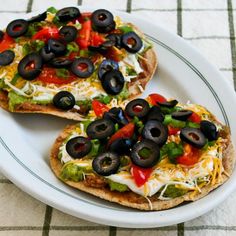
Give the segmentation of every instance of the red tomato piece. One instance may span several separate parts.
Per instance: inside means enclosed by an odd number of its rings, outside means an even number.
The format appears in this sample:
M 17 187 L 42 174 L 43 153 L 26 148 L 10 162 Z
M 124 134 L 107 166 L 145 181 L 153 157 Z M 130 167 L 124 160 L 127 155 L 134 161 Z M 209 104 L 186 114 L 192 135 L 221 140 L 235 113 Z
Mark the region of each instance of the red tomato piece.
M 151 105 L 157 105 L 157 102 L 166 102 L 167 101 L 165 97 L 159 94 L 155 93 L 149 95 Z
M 134 133 L 135 125 L 134 123 L 129 123 L 123 127 L 116 132 L 116 133 L 112 135 L 108 142 L 108 146 L 117 139 L 120 138 L 130 138 L 132 137 Z
M 15 41 L 14 40 L 12 37 L 8 36 L 9 35 L 5 33 L 2 40 L 0 42 L 0 52 L 2 52 L 10 48 L 11 45 L 14 44 Z
M 200 151 L 197 149 L 188 144 L 185 144 L 184 147 L 184 153 L 183 155 L 176 158 L 176 162 L 179 164 L 190 166 L 196 164 L 198 162 L 200 155 Z
M 197 113 L 193 112 L 191 116 L 188 118 L 191 122 L 200 123 L 201 121 L 201 115 L 200 117 Z
M 133 164 L 132 163 L 131 171 L 131 175 L 132 175 L 137 186 L 140 187 L 145 184 L 148 180 L 153 170 L 152 168 L 142 168 L 137 166 Z
M 71 21 L 74 23 L 76 23 L 77 19 L 81 24 L 84 23 L 87 19 L 91 18 L 92 13 L 90 12 L 85 12 L 83 13 L 77 18 Z
M 180 130 L 180 128 L 176 128 L 169 125 L 168 128 L 168 133 L 169 135 L 173 135 L 177 134 Z
M 82 23 L 82 28 L 80 30 L 78 35 L 79 35 L 76 41 L 77 43 L 80 47 L 80 49 L 87 49 L 90 44 L 90 36 L 92 28 L 92 24 L 90 19 L 88 19 Z
M 48 84 L 46 83 L 51 83 L 60 85 L 63 84 L 67 84 L 76 80 L 77 78 L 71 74 L 68 74 L 68 77 L 64 78 L 65 77 L 58 77 L 56 74 L 56 70 L 54 68 L 50 68 L 44 67 L 40 75 L 38 76 L 37 80 L 42 81 L 42 82 Z
M 97 100 L 94 99 L 92 102 L 92 107 L 96 115 L 96 116 L 101 117 L 102 117 L 102 116 L 105 112 L 109 111 L 109 109 L 106 105 L 102 103 Z
M 91 34 L 90 41 L 90 45 L 93 46 L 98 46 L 104 42 L 105 42 L 105 38 L 97 32 L 92 31 Z
M 34 41 L 35 40 L 41 40 L 45 42 L 46 42 L 51 38 L 58 39 L 59 37 L 59 30 L 55 27 L 46 27 L 44 28 L 39 31 L 32 37 Z

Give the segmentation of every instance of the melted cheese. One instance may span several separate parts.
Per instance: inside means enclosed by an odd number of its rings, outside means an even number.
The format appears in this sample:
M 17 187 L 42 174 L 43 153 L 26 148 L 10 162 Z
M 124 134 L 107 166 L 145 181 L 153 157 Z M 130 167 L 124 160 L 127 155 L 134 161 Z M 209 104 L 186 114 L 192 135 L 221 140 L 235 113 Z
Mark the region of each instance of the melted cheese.
M 214 168 L 216 162 L 219 163 L 219 159 L 209 154 L 214 154 L 210 151 L 205 153 L 205 155 L 200 162 L 197 163 L 193 166 L 188 168 L 180 165 L 176 165 L 169 163 L 166 158 L 160 163 L 156 167 L 152 173 L 149 179 L 143 186 L 139 187 L 136 185 L 131 173 L 123 171 L 119 173 L 111 175 L 105 178 L 111 179 L 112 181 L 127 185 L 132 191 L 140 195 L 145 196 L 152 196 L 160 190 L 164 186 L 165 186 L 160 195 L 160 200 L 166 200 L 163 196 L 165 188 L 169 185 L 177 185 L 184 189 L 201 191 L 197 183 L 197 180 L 200 179 L 207 181 L 209 176 L 214 175 L 213 178 L 216 179 L 217 174 L 220 175 L 221 171 L 219 171 L 219 168 Z

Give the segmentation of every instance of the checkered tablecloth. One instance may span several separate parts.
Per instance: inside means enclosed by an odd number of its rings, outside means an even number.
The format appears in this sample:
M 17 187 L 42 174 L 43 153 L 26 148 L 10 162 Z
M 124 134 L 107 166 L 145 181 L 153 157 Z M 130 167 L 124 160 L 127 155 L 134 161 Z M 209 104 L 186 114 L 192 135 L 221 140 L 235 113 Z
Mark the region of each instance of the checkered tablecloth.
M 0 0 L 0 19 L 9 14 L 17 18 L 23 13 L 40 10 L 45 10 L 48 6 L 62 7 L 74 4 L 97 8 L 112 8 L 130 13 L 134 15 L 141 16 L 161 25 L 184 38 L 197 48 L 204 56 L 220 70 L 227 80 L 231 82 L 232 86 L 236 86 L 236 46 L 235 42 L 236 20 L 236 0 Z M 231 236 L 236 235 L 236 192 L 233 193 L 225 202 L 209 213 L 194 220 L 183 223 L 162 228 L 144 229 L 130 229 L 111 227 L 88 222 L 68 215 L 61 212 L 34 199 L 19 189 L 7 179 L 0 174 L 0 236 L 28 236 L 41 235 L 46 236 L 61 235 L 66 236 L 75 235 L 92 236 L 103 235 L 118 236 L 147 235 L 151 236 L 164 235 L 172 236 L 176 235 L 180 236 L 184 235 L 188 236 L 197 235 Z

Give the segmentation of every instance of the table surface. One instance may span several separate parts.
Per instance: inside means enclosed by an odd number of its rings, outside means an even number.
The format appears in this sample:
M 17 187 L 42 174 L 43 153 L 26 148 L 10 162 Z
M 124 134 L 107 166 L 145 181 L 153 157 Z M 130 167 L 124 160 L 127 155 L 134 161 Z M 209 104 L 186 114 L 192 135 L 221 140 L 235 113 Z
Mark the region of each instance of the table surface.
M 51 5 L 60 8 L 64 6 L 74 5 L 98 8 L 113 8 L 117 10 L 128 12 L 133 15 L 141 16 L 159 24 L 185 39 L 199 50 L 210 62 L 216 66 L 230 83 L 234 86 L 236 85 L 236 46 L 235 42 L 236 20 L 236 0 L 125 0 L 27 0 L 0 0 L 0 18 L 7 14 L 12 14 L 17 18 L 20 14 L 33 11 L 44 10 Z M 0 235 L 18 236 L 22 235 L 26 236 L 37 235 L 49 236 L 58 235 L 99 235 L 123 236 L 128 235 L 165 235 L 172 236 L 212 235 L 217 236 L 236 235 L 236 197 L 234 193 L 222 204 L 207 214 L 194 220 L 179 224 L 161 228 L 145 229 L 129 229 L 105 226 L 89 222 L 70 216 L 59 211 L 36 200 L 19 189 L 7 179 L 0 174 Z

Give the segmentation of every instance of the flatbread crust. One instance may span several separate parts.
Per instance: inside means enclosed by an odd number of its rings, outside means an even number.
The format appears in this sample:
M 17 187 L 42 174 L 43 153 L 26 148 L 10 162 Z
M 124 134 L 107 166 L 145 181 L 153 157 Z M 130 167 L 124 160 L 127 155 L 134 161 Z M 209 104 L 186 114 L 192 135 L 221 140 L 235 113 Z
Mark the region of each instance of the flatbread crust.
M 138 96 L 143 92 L 145 88 L 147 83 L 151 80 L 156 70 L 157 66 L 157 57 L 155 52 L 153 48 L 151 48 L 144 53 L 143 58 L 140 58 L 139 61 L 144 71 L 141 73 L 128 84 L 129 96 L 128 100 Z M 48 114 L 56 116 L 73 120 L 80 121 L 84 119 L 82 115 L 77 112 L 70 111 L 63 111 L 56 108 L 52 105 L 44 105 L 32 104 L 28 102 L 15 106 L 14 112 L 19 113 L 35 113 Z M 0 90 L 0 107 L 8 111 L 9 111 L 7 91 Z M 145 35 L 133 25 L 129 23 L 128 25 L 132 26 L 141 36 Z
M 68 181 L 61 180 L 70 186 L 75 188 L 106 200 L 120 204 L 125 206 L 142 210 L 162 210 L 171 208 L 176 206 L 184 202 L 195 201 L 207 195 L 208 193 L 221 185 L 229 178 L 233 171 L 235 163 L 235 153 L 232 141 L 231 142 L 230 133 L 228 127 L 224 126 L 223 132 L 221 130 L 221 136 L 227 140 L 227 146 L 223 153 L 223 163 L 224 171 L 222 174 L 222 178 L 220 182 L 214 185 L 204 186 L 206 187 L 201 188 L 201 193 L 192 194 L 194 192 L 189 192 L 182 196 L 169 200 L 159 200 L 156 196 L 148 197 L 149 201 L 145 198 L 137 194 L 130 191 L 129 192 L 121 193 L 116 191 L 112 191 L 108 188 L 104 187 L 100 188 L 96 188 L 92 187 L 86 185 L 85 181 L 78 182 Z M 53 171 L 56 176 L 60 179 L 60 174 L 62 167 L 62 165 L 58 157 L 59 148 L 68 135 L 75 129 L 75 125 L 71 125 L 66 127 L 56 140 L 51 150 L 50 160 L 50 164 Z

